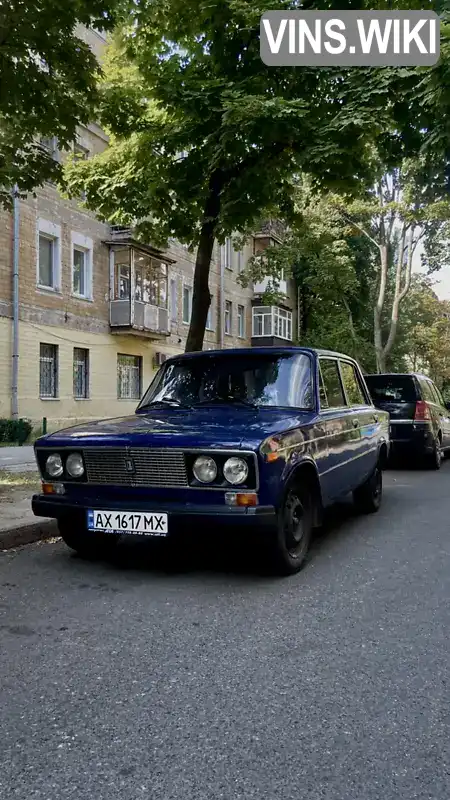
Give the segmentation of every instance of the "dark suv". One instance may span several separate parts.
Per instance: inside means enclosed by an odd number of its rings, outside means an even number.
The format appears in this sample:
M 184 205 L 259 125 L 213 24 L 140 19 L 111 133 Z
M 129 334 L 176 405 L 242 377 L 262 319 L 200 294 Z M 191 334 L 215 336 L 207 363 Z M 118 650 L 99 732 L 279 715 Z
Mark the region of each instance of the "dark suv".
M 366 375 L 365 379 L 375 406 L 390 413 L 390 434 L 392 454 L 406 454 L 425 458 L 430 468 L 436 469 L 440 468 L 443 455 L 450 455 L 450 404 L 445 403 L 439 390 L 429 378 L 421 374 L 412 373 L 408 374 L 386 374 Z

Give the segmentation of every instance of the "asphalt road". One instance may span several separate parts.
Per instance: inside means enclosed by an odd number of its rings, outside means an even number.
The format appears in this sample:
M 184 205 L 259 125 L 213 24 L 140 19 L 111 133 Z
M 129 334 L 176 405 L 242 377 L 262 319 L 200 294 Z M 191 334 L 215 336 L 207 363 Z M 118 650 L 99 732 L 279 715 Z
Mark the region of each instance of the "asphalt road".
M 81 562 L 58 542 L 0 554 L 0 797 L 18 800 L 173 800 L 324 800 L 447 800 L 450 796 L 450 729 L 449 706 L 450 658 L 450 463 L 439 472 L 389 472 L 381 513 L 360 519 L 347 510 L 334 512 L 334 522 L 316 539 L 307 568 L 291 579 L 273 579 L 238 567 L 235 552 L 222 568 L 220 551 L 213 547 L 202 561 L 197 555 L 183 574 L 171 575 L 145 561 L 141 552 L 124 553 L 125 567 Z
M 37 470 L 36 460 L 34 454 L 34 448 L 31 446 L 24 446 L 20 447 L 0 447 L 0 470 L 4 470 L 12 472 Z

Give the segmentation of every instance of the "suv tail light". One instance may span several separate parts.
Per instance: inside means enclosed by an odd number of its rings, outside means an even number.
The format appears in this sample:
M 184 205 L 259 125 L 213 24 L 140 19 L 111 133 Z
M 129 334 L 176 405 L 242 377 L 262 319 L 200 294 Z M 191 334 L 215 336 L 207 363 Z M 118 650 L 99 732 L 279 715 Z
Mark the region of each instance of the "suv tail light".
M 431 419 L 430 411 L 428 405 L 425 401 L 416 401 L 415 415 L 414 419 L 420 421 L 432 420 Z

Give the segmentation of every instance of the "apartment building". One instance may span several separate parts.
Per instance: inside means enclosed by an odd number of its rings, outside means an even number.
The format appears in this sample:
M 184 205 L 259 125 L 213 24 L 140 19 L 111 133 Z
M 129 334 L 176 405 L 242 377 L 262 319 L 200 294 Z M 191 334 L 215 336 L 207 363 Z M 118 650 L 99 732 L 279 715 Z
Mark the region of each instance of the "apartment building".
M 38 429 L 45 417 L 49 430 L 84 420 L 132 414 L 138 401 L 165 358 L 184 351 L 191 315 L 195 256 L 174 240 L 165 252 L 133 239 L 133 231 L 106 225 L 75 201 L 62 198 L 54 185 L 46 184 L 34 196 L 18 202 L 13 212 L 0 211 L 0 417 L 18 416 L 29 418 Z M 236 280 L 250 256 L 280 239 L 275 225 L 269 222 L 239 253 L 234 250 L 231 239 L 215 247 L 210 276 L 211 303 L 203 348 L 212 349 L 289 342 L 293 338 L 295 311 L 287 282 L 281 289 L 286 292 L 286 303 L 274 308 L 260 304 L 266 282 L 244 289 Z M 107 137 L 96 124 L 81 129 L 74 147 L 82 158 L 92 156 L 107 147 Z M 104 42 L 98 32 L 89 30 L 84 33 L 95 52 L 100 53 Z M 60 159 L 55 140 L 41 143 Z

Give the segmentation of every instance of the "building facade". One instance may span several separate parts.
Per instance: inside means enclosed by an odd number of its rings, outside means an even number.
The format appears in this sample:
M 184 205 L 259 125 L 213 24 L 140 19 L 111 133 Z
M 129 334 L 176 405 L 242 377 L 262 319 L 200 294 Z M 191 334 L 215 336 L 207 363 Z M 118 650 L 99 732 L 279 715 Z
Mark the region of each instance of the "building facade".
M 16 415 L 30 419 L 38 431 L 46 419 L 50 430 L 83 420 L 132 414 L 142 394 L 166 358 L 184 351 L 191 313 L 195 255 L 174 240 L 165 252 L 135 241 L 131 231 L 104 224 L 75 201 L 64 199 L 52 184 L 47 184 L 30 197 L 17 203 L 12 213 L 0 210 L 0 418 Z M 271 226 L 255 235 L 242 251 L 235 252 L 230 239 L 214 249 L 210 278 L 211 303 L 203 349 L 216 349 L 264 344 L 287 343 L 293 339 L 295 312 L 288 285 L 280 288 L 286 292 L 286 303 L 274 309 L 260 304 L 265 284 L 243 288 L 236 279 L 250 257 L 278 239 Z M 84 159 L 103 150 L 109 144 L 103 131 L 94 124 L 80 130 L 74 148 Z M 97 54 L 101 54 L 102 36 L 90 30 L 84 34 Z M 43 141 L 42 145 L 51 149 L 55 158 L 60 158 L 55 141 Z

